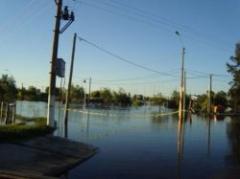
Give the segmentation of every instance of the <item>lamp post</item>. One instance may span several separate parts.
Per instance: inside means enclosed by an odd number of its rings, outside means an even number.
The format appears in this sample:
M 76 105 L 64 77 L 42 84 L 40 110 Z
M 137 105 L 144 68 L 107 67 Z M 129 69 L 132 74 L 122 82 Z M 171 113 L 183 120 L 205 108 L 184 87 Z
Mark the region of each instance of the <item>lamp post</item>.
M 86 84 L 88 80 L 88 97 L 87 99 L 86 92 L 84 94 L 84 108 L 86 108 L 86 105 L 87 107 L 90 101 L 91 95 L 91 90 L 92 78 L 90 77 L 89 79 L 85 79 L 84 78 L 83 83 Z M 87 102 L 88 100 L 88 104 Z

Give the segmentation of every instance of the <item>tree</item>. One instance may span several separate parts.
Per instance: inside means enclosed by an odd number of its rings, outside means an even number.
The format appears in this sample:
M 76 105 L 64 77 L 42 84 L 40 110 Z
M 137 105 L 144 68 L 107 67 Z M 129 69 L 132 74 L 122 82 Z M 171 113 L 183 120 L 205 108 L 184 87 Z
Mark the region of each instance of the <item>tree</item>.
M 9 75 L 2 75 L 1 79 L 0 80 L 0 101 L 10 102 L 14 102 L 16 100 L 17 96 L 17 90 L 14 78 L 12 77 L 7 76 Z
M 91 94 L 92 97 L 95 98 L 100 98 L 100 91 L 98 89 L 97 91 L 93 91 Z
M 131 95 L 126 93 L 121 87 L 118 92 L 113 91 L 115 92 L 113 92 L 113 97 L 115 105 L 124 106 L 130 106 L 132 104 Z
M 27 96 L 26 94 L 27 98 L 25 99 L 33 101 L 37 101 L 40 100 L 41 93 L 40 89 L 37 89 L 37 88 L 33 86 L 29 86 L 27 92 Z
M 220 105 L 225 108 L 226 108 L 228 104 L 227 95 L 224 91 L 220 91 L 216 93 L 214 97 L 214 104 L 216 105 Z
M 165 97 L 160 93 L 158 93 L 158 94 L 153 96 L 150 100 L 153 105 L 156 105 L 161 106 L 167 101 Z
M 156 105 L 159 106 L 159 113 L 161 110 L 161 106 L 165 105 L 163 104 L 166 103 L 167 99 L 160 93 L 158 93 L 158 94 L 153 96 L 150 100 L 152 105 Z
M 70 97 L 71 101 L 75 102 L 79 102 L 84 99 L 85 92 L 83 87 L 81 87 L 78 85 L 74 86 L 74 84 L 71 88 L 71 93 Z
M 26 92 L 26 88 L 22 87 L 21 89 L 18 89 L 17 99 L 20 100 L 25 100 Z
M 179 104 L 179 92 L 175 90 L 174 90 L 169 100 L 168 101 L 168 107 L 173 109 L 177 109 Z
M 208 95 L 206 94 L 201 94 L 203 95 L 199 95 L 198 94 L 197 99 L 194 106 L 194 110 L 197 112 L 204 112 L 206 113 L 208 109 L 208 100 L 209 102 L 208 97 Z
M 104 89 L 100 90 L 100 95 L 104 102 L 104 104 L 110 105 L 111 104 L 113 100 L 113 96 L 111 90 L 110 90 L 106 88 L 102 88 Z
M 238 107 L 240 103 L 240 95 L 239 97 L 240 91 L 240 42 L 236 44 L 235 49 L 235 55 L 230 58 L 230 60 L 231 62 L 226 64 L 227 66 L 227 71 L 232 75 L 233 79 L 230 84 L 231 84 L 231 87 L 229 91 L 229 94 L 231 98 L 231 102 L 233 106 L 234 112 L 239 112 L 239 107 Z
M 132 98 L 132 105 L 135 106 L 140 106 L 144 105 L 145 101 L 144 96 L 142 95 L 134 95 Z

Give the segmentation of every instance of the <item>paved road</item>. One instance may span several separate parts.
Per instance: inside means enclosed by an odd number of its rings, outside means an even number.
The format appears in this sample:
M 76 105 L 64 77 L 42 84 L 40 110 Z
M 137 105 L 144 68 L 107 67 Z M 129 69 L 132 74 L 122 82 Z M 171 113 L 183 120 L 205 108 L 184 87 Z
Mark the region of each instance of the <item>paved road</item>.
M 96 153 L 96 148 L 82 143 L 74 142 L 70 141 L 57 137 L 48 136 L 34 139 L 26 142 L 16 143 L 4 143 L 0 144 L 0 177 L 8 175 L 13 177 L 32 178 L 36 178 L 57 177 L 71 168 L 89 158 Z

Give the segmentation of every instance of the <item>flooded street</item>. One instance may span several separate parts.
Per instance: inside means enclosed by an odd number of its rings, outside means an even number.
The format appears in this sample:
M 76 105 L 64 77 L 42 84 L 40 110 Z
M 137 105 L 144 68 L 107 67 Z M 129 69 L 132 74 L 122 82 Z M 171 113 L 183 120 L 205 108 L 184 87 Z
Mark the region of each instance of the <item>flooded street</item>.
M 239 165 L 240 153 L 240 121 L 237 119 L 231 119 L 230 117 L 209 119 L 192 115 L 192 121 L 186 120 L 181 122 L 173 115 L 168 115 L 157 118 L 153 118 L 153 113 L 159 111 L 159 107 L 144 106 L 146 107 L 119 109 L 104 109 L 74 110 L 69 113 L 68 137 L 73 140 L 90 144 L 99 148 L 98 153 L 92 158 L 68 172 L 67 176 L 70 178 L 207 178 L 211 177 L 239 175 L 236 171 Z M 56 117 L 58 120 L 58 128 L 54 135 L 63 136 L 63 125 L 61 117 Z M 62 109 L 56 113 L 63 116 Z
M 2 144 L 1 152 L 0 178 L 12 176 L 29 178 L 50 177 L 77 179 L 126 179 L 179 178 L 183 179 L 228 178 L 240 179 L 240 25 L 238 24 L 240 15 L 240 1 L 232 0 L 204 1 L 178 0 L 31 0 L 14 1 L 1 0 L 0 13 L 2 20 L 0 27 L 1 40 L 0 97 L 0 140 Z M 29 153 L 24 147 L 29 140 L 36 141 L 36 145 L 28 145 Z M 7 176 L 2 169 L 8 170 Z M 54 153 L 45 155 L 50 150 Z M 55 158 L 47 157 L 56 154 Z M 28 161 L 24 154 L 30 157 Z

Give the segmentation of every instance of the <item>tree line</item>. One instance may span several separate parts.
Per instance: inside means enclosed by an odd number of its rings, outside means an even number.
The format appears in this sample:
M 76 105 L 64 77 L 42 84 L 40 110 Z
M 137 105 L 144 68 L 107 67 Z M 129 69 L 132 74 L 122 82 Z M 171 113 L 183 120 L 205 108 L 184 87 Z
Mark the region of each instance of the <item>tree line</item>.
M 114 105 L 119 106 L 129 106 L 131 105 L 136 106 L 140 106 L 148 103 L 148 104 L 161 106 L 163 105 L 169 108 L 176 109 L 178 108 L 179 98 L 179 91 L 173 91 L 170 97 L 167 98 L 160 93 L 151 97 L 141 95 L 132 95 L 126 92 L 121 88 L 117 91 L 112 90 L 108 88 L 104 88 L 97 90 L 93 91 L 90 95 L 85 92 L 84 88 L 78 85 L 72 85 L 70 101 L 73 103 L 84 103 L 101 105 L 108 106 Z M 17 88 L 14 78 L 7 75 L 2 75 L 0 82 L 0 101 L 4 101 L 9 102 L 17 100 L 38 101 L 43 101 L 47 102 L 48 98 L 48 86 L 43 92 L 38 88 L 33 86 Z M 216 92 L 218 93 L 211 92 L 212 104 L 215 105 L 220 105 L 226 108 L 232 106 L 233 102 L 227 93 L 223 91 Z M 209 98 L 206 91 L 206 94 L 199 95 L 195 96 L 196 100 L 194 107 L 195 111 L 203 112 L 207 112 L 208 102 Z M 61 101 L 64 103 L 65 99 L 65 90 L 60 88 L 56 88 L 56 100 Z M 186 94 L 186 109 L 189 103 L 191 96 Z
M 82 103 L 86 102 L 89 104 L 109 105 L 128 106 L 132 105 L 137 106 L 143 105 L 147 103 L 153 105 L 157 105 L 159 106 L 164 105 L 169 108 L 176 109 L 178 108 L 179 99 L 179 95 L 178 91 L 173 91 L 170 97 L 167 98 L 160 93 L 151 97 L 140 95 L 135 95 L 131 96 L 131 94 L 126 92 L 122 88 L 117 91 L 112 90 L 108 88 L 104 88 L 91 92 L 91 94 L 87 94 L 84 89 L 84 88 L 78 85 L 72 85 L 70 101 L 73 103 Z M 220 106 L 224 109 L 230 108 L 232 112 L 239 113 L 240 111 L 240 47 L 240 43 L 237 43 L 235 49 L 235 53 L 226 64 L 227 70 L 232 76 L 231 87 L 228 92 L 220 91 L 215 93 L 211 91 L 210 95 L 212 103 L 211 107 L 216 106 Z M 3 74 L 0 79 L 0 101 L 9 102 L 13 102 L 17 100 L 40 101 L 48 101 L 48 86 L 43 92 L 38 88 L 33 86 L 17 88 L 16 83 L 13 77 Z M 207 112 L 209 98 L 207 91 L 205 94 L 195 95 L 194 110 L 197 112 Z M 60 88 L 56 88 L 56 100 L 64 102 L 65 98 L 65 90 Z M 186 109 L 189 104 L 191 97 L 188 93 L 186 96 Z

